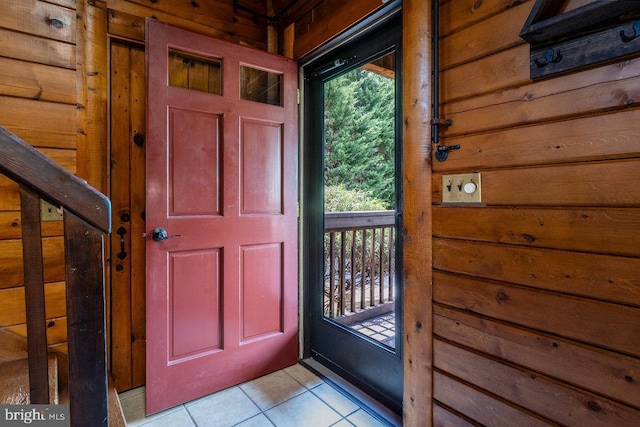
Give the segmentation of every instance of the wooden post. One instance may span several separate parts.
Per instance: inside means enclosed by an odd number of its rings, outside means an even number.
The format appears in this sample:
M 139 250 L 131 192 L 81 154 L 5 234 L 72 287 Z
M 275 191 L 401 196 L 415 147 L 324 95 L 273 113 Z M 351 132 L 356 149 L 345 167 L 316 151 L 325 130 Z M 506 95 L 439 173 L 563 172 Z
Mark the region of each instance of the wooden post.
M 404 379 L 404 399 L 403 409 L 405 426 L 432 426 L 432 270 L 431 149 L 431 112 L 432 24 L 431 1 L 415 0 L 404 0 L 403 5 L 403 73 L 402 77 L 403 103 L 403 183 L 404 205 L 403 215 L 404 241 Z
M 295 22 L 285 28 L 283 36 L 283 55 L 288 58 L 293 59 L 294 57 L 295 28 Z
M 99 231 L 69 212 L 65 212 L 64 222 L 65 234 L 66 274 L 67 290 L 66 295 L 67 303 L 69 374 L 70 418 L 72 426 L 108 426 L 108 411 L 105 314 L 103 233 Z
M 22 237 L 24 274 L 25 300 L 27 319 L 28 357 L 30 393 L 30 404 L 51 404 L 55 402 L 49 402 L 49 392 L 45 303 L 43 263 L 40 214 L 40 198 L 36 192 L 22 185 L 20 191 L 22 226 Z
M 77 174 L 100 192 L 107 194 L 108 173 L 107 148 L 108 123 L 107 106 L 107 87 L 108 57 L 107 20 L 106 3 L 102 0 L 81 0 L 77 1 L 78 30 L 76 51 L 77 65 L 76 80 L 78 115 Z

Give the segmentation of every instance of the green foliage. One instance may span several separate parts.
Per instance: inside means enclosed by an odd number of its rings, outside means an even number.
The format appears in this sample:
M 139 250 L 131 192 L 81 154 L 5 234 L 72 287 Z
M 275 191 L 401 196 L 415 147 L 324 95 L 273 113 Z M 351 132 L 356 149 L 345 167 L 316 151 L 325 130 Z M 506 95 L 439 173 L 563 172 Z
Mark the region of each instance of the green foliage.
M 394 80 L 361 69 L 357 69 L 325 83 L 325 115 L 324 119 L 325 141 L 325 185 L 329 187 L 338 187 L 342 185 L 345 189 L 371 194 L 385 203 L 382 209 L 393 209 L 395 205 L 395 185 L 394 181 L 395 165 L 395 91 Z
M 386 210 L 386 204 L 383 200 L 373 197 L 370 191 L 346 189 L 343 184 L 334 186 L 326 186 L 324 195 L 325 203 L 325 212 L 367 211 L 382 210 Z

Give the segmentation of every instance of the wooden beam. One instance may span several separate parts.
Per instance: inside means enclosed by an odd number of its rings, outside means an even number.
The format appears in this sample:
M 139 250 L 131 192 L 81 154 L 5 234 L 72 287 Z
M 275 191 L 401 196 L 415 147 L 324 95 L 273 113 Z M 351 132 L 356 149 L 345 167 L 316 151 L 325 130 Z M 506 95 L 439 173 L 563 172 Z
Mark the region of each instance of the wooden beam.
M 108 172 L 107 167 L 107 137 L 108 133 L 107 98 L 107 75 L 108 69 L 107 60 L 108 56 L 107 47 L 107 23 L 106 2 L 98 0 L 94 1 L 82 0 L 77 2 L 78 26 L 79 34 L 77 38 L 77 78 L 76 83 L 78 98 L 78 110 L 77 117 L 79 130 L 78 135 L 77 174 L 102 193 L 107 193 Z
M 404 426 L 432 426 L 432 259 L 431 193 L 429 189 L 431 178 L 431 116 L 432 20 L 431 3 L 420 0 L 404 0 L 403 5 L 403 71 L 402 75 L 403 105 L 403 186 L 404 272 L 404 405 Z

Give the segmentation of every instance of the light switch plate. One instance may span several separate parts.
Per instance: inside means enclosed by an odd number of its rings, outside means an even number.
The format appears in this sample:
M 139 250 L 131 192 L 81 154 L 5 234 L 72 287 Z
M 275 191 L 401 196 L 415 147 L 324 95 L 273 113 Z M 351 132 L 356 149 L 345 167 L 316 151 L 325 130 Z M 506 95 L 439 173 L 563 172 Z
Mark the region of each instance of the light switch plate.
M 481 203 L 481 177 L 480 173 L 472 173 L 468 174 L 442 175 L 442 203 Z
M 63 221 L 63 209 L 41 199 L 41 221 Z

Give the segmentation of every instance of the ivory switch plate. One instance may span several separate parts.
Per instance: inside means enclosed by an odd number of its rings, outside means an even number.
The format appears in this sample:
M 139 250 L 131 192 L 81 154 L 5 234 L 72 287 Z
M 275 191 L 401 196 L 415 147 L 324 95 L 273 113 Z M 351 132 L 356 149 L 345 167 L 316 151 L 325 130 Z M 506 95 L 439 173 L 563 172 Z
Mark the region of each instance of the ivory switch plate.
M 59 221 L 63 220 L 63 208 L 55 206 L 48 202 L 41 200 L 41 221 Z
M 480 173 L 471 173 L 468 174 L 442 175 L 442 203 L 481 203 L 481 177 Z

